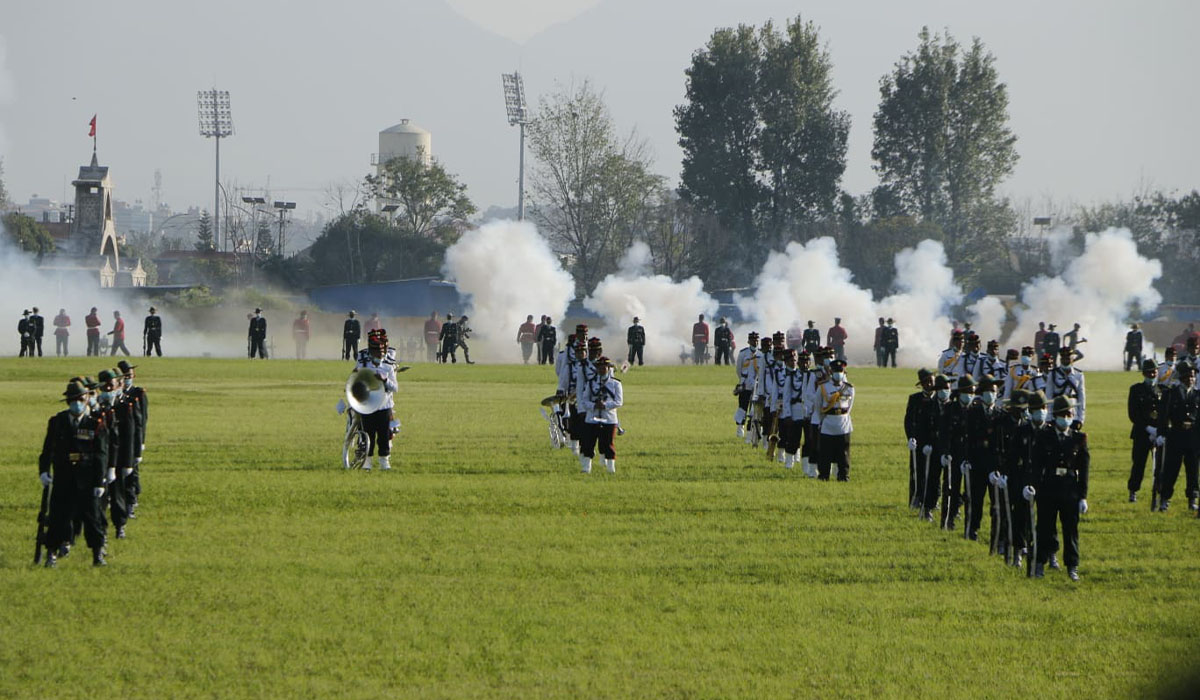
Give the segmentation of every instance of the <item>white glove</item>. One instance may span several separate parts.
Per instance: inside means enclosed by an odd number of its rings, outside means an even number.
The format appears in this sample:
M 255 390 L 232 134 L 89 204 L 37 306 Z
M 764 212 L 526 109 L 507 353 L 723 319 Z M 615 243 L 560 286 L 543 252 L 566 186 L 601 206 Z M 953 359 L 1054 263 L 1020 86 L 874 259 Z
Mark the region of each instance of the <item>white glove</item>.
M 136 465 L 140 465 L 144 459 L 140 456 L 136 458 L 135 463 Z
M 105 483 L 113 483 L 116 479 L 116 472 L 115 468 L 108 468 L 105 479 Z
M 1152 426 L 1147 426 L 1146 429 L 1147 434 L 1152 438 L 1155 438 L 1157 434 L 1156 428 Z
M 1028 501 L 1033 501 L 1036 495 L 1036 491 L 1033 486 L 1027 485 L 1022 492 L 1023 497 Z
M 1160 435 L 1155 437 L 1155 446 L 1161 447 L 1165 445 L 1165 437 Z
M 100 498 L 104 495 L 105 491 L 105 487 L 95 487 L 93 490 L 93 494 L 95 498 Z
M 344 413 L 346 406 L 344 399 L 340 399 L 335 406 L 336 412 L 340 415 Z
M 908 439 L 908 449 L 911 451 L 915 451 L 917 446 L 917 441 L 913 438 Z
M 39 479 L 43 486 L 50 486 L 53 481 L 53 477 L 50 472 L 39 472 Z
M 1007 487 L 1007 478 L 1004 474 L 999 476 L 998 487 L 1006 489 Z
M 124 468 L 123 471 L 123 476 L 128 477 L 132 474 L 133 470 L 132 468 Z
M 932 451 L 932 445 L 926 445 L 922 447 L 922 453 L 925 457 L 931 455 Z
M 999 485 L 1000 473 L 995 471 L 990 473 L 988 477 L 989 483 L 994 486 Z
M 1080 499 L 1079 504 L 1079 510 L 1080 514 L 1086 514 L 1088 511 L 1088 505 L 1086 499 Z
M 945 468 L 950 468 L 952 464 L 952 457 L 949 455 L 942 455 L 940 459 L 941 465 Z
M 963 461 L 960 465 L 960 472 L 965 475 L 969 473 L 972 467 L 969 461 Z
M 140 447 L 140 451 L 144 453 L 145 451 L 146 446 L 145 443 L 142 443 Z

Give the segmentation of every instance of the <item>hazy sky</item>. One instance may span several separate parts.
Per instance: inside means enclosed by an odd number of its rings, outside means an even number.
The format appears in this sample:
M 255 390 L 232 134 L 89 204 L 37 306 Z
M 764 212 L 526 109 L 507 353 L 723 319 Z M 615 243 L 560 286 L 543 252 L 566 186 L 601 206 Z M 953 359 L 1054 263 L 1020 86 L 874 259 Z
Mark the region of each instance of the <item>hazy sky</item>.
M 833 58 L 838 107 L 850 111 L 852 125 L 844 188 L 859 195 L 876 184 L 869 155 L 879 79 L 914 44 L 921 25 L 947 29 L 964 43 L 977 34 L 996 56 L 1000 77 L 1009 85 L 1011 122 L 1021 160 L 1004 190 L 1014 196 L 1087 202 L 1128 195 L 1141 185 L 1191 190 L 1197 183 L 1200 49 L 1193 35 L 1200 22 L 1200 3 L 1180 1 L 1110 2 L 1079 0 L 972 3 L 950 0 L 785 2 L 781 0 L 350 0 L 334 3 L 312 0 L 213 0 L 185 5 L 154 0 L 114 0 L 103 5 L 81 0 L 6 3 L 0 30 L 0 147 L 7 185 L 19 203 L 35 193 L 59 199 L 92 150 L 86 123 L 99 114 L 99 160 L 111 167 L 119 199 L 150 201 L 155 168 L 163 173 L 163 199 L 176 208 L 212 205 L 213 143 L 197 135 L 195 92 L 214 86 L 231 91 L 236 134 L 222 143 L 222 180 L 248 187 L 271 187 L 271 196 L 299 201 L 301 216 L 317 209 L 330 182 L 359 179 L 369 171 L 378 131 L 407 118 L 433 132 L 433 154 L 462 177 L 479 208 L 516 203 L 517 132 L 505 120 L 499 73 L 520 67 L 532 102 L 555 83 L 589 78 L 604 91 L 620 130 L 636 130 L 651 142 L 660 173 L 676 180 L 681 162 L 671 111 L 683 98 L 685 67 L 716 27 L 803 15 L 817 23 Z

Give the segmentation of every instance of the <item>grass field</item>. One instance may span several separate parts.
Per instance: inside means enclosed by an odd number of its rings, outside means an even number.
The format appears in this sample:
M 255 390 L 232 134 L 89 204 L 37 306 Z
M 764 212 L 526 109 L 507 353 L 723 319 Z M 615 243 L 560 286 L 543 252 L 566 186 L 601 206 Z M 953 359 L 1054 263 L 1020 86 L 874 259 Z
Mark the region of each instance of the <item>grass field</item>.
M 349 367 L 335 362 L 153 359 L 138 369 L 152 405 L 141 508 L 124 541 L 110 540 L 110 567 L 94 571 L 85 552 L 70 555 L 54 571 L 31 567 L 38 495 L 36 459 L 48 417 L 68 375 L 101 369 L 91 358 L 23 360 L 0 359 L 0 592 L 0 697 L 832 697 L 1134 697 L 1155 694 L 1200 659 L 1200 525 L 1179 499 L 1168 515 L 1152 515 L 1146 502 L 1128 505 L 1125 394 L 1135 375 L 1090 373 L 1088 417 L 1093 469 L 1089 514 L 1082 521 L 1082 581 L 1072 585 L 1061 570 L 1035 582 L 987 556 L 987 547 L 920 523 L 905 506 L 907 467 L 900 420 L 913 380 L 911 371 L 852 369 L 857 392 L 851 483 L 819 483 L 775 466 L 733 438 L 730 368 L 641 367 L 625 376 L 624 436 L 618 440 L 618 474 L 581 475 L 570 453 L 551 451 L 536 401 L 553 390 L 546 367 L 418 366 L 402 376 L 397 408 L 404 425 L 390 473 L 340 470 L 341 418 L 333 412 Z

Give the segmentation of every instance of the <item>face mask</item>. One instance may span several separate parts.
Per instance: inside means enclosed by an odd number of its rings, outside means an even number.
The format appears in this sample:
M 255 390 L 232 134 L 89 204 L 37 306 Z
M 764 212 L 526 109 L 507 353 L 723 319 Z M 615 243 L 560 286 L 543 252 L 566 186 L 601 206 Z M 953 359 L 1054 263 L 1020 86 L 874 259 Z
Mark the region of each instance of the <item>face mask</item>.
M 1173 366 L 1174 362 L 1174 360 L 1165 360 L 1164 364 L 1168 366 L 1169 367 Z
M 1056 416 L 1054 420 L 1056 426 L 1060 429 L 1064 429 L 1068 426 L 1070 421 L 1066 417 L 1060 416 Z
M 85 403 L 82 401 L 73 401 L 68 404 L 69 412 L 74 416 L 78 416 L 82 415 L 85 409 Z
M 1028 356 L 1022 356 L 1020 362 L 1023 367 L 1028 367 L 1031 362 L 1031 358 Z
M 615 368 L 609 366 L 605 372 L 605 376 L 609 378 L 611 378 L 615 376 Z
M 98 405 L 98 401 L 95 395 L 91 395 L 93 396 L 89 396 L 88 401 L 89 406 L 94 409 Z
M 959 399 L 960 403 L 965 406 L 971 403 L 973 397 L 969 394 L 960 394 Z
M 823 359 L 822 362 L 822 366 L 826 368 L 828 368 L 832 360 L 828 359 Z
M 936 390 L 937 397 L 939 400 L 944 401 L 948 400 L 950 395 L 950 391 L 948 389 Z
M 832 375 L 833 380 L 836 382 L 841 382 L 844 377 L 844 373 L 840 372 L 834 372 Z
M 128 389 L 132 387 L 133 385 L 133 381 L 132 377 L 128 377 L 124 378 L 124 387 Z
M 1156 377 L 1144 377 L 1144 383 L 1148 386 L 1154 386 L 1157 380 Z
M 1045 409 L 1036 409 L 1030 411 L 1030 419 L 1036 422 L 1041 423 L 1045 421 L 1046 414 Z
M 986 391 L 981 393 L 980 397 L 985 404 L 990 405 L 994 404 L 995 398 L 995 393 L 990 391 Z

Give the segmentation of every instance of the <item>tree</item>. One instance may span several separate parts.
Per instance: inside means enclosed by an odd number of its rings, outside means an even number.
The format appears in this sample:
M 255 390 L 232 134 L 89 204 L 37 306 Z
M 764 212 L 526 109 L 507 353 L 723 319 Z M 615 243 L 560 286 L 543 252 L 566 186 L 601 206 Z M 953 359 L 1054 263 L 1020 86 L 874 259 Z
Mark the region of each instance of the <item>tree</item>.
M 395 214 L 395 221 L 408 232 L 416 236 L 449 244 L 456 240 L 476 209 L 466 195 L 466 186 L 460 182 L 436 160 L 427 161 L 422 157 L 398 157 L 387 162 L 379 174 L 368 175 L 365 179 L 365 186 L 370 194 L 378 200 L 399 206 Z
M 402 226 L 394 225 L 386 219 L 360 208 L 338 217 L 328 224 L 309 250 L 312 262 L 304 278 L 312 285 L 369 282 L 439 274 L 447 247 L 438 240 L 408 231 Z
M 55 245 L 49 233 L 33 218 L 17 212 L 13 212 L 3 216 L 0 220 L 3 225 L 3 229 L 8 235 L 16 246 L 22 250 L 34 254 L 40 262 L 44 255 L 55 251 Z
M 275 250 L 275 239 L 270 220 L 264 219 L 258 221 L 255 239 L 255 256 L 259 261 L 264 260 L 272 256 Z
M 211 251 L 215 250 L 215 245 L 211 217 L 208 211 L 204 210 L 201 214 L 197 226 L 197 240 L 195 244 L 195 250 L 202 252 Z
M 536 163 L 530 178 L 531 216 L 559 254 L 569 256 L 578 291 L 586 294 L 615 266 L 620 253 L 632 241 L 631 232 L 644 225 L 644 218 L 663 185 L 663 177 L 651 173 L 651 158 L 646 143 L 633 132 L 622 139 L 618 138 L 610 115 L 601 95 L 586 81 L 578 87 L 561 87 L 541 100 L 536 115 L 527 128 L 530 147 Z
M 980 214 L 1008 204 L 995 201 L 995 186 L 1013 171 L 1018 158 L 1015 148 L 1016 136 L 1008 129 L 1007 86 L 999 81 L 992 54 L 987 53 L 977 37 L 966 54 L 951 36 L 932 35 L 924 27 L 917 50 L 902 57 L 892 72 L 880 80 L 881 103 L 874 117 L 875 136 L 872 154 L 881 183 L 874 195 L 875 209 L 883 216 L 912 215 L 931 221 L 943 228 L 951 261 L 958 260 L 970 243 L 1002 237 L 1007 231 L 979 230 L 980 219 L 993 223 L 1005 218 Z

